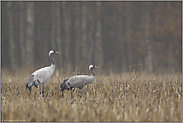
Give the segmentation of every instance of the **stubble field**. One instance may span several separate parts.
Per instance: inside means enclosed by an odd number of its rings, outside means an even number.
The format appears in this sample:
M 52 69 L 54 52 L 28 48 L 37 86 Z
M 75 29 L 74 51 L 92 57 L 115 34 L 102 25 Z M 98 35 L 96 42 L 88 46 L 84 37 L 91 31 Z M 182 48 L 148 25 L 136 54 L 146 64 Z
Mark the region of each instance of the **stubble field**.
M 182 75 L 150 75 L 143 73 L 138 74 L 132 73 L 113 74 L 107 75 L 96 74 L 96 78 L 94 82 L 90 85 L 84 87 L 81 95 L 77 88 L 72 94 L 71 91 L 64 91 L 64 98 L 60 91 L 60 87 L 61 83 L 58 81 L 70 77 L 67 75 L 63 75 L 56 70 L 53 75 L 49 80 L 46 85 L 45 92 L 45 96 L 43 99 L 39 94 L 39 88 L 32 87 L 32 94 L 25 87 L 28 77 L 29 79 L 30 73 L 26 72 L 21 73 L 11 74 L 7 72 L 1 71 L 1 121 L 4 122 L 21 121 L 25 122 L 30 121 L 35 121 L 39 122 L 52 121 L 63 122 L 70 121 L 95 121 L 93 122 L 102 121 L 111 121 L 115 122 L 118 121 L 122 122 L 129 121 L 157 121 L 155 122 L 161 121 L 182 122 Z M 58 76 L 59 80 L 55 77 Z

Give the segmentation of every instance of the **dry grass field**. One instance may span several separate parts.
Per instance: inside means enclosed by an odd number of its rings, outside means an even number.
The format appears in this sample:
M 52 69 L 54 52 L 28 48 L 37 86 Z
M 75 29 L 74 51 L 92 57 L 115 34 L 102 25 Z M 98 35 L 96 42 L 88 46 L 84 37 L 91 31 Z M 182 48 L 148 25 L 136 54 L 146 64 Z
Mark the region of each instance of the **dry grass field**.
M 32 87 L 32 93 L 29 93 L 28 89 L 26 90 L 25 86 L 28 79 L 31 73 L 27 72 L 11 74 L 5 71 L 1 71 L 1 121 L 4 122 L 21 121 L 25 122 L 30 121 L 35 121 L 39 122 L 52 121 L 63 122 L 70 121 L 106 121 L 118 121 L 122 122 L 129 121 L 133 122 L 134 121 L 157 121 L 155 122 L 161 121 L 182 122 L 182 75 L 150 75 L 143 73 L 137 74 L 133 73 L 129 74 L 125 73 L 119 74 L 101 75 L 100 73 L 96 74 L 96 80 L 90 85 L 84 87 L 81 95 L 77 88 L 72 94 L 69 90 L 64 91 L 64 96 L 63 98 L 60 91 L 60 87 L 61 83 L 57 80 L 56 74 L 60 80 L 63 81 L 63 79 L 69 77 L 68 75 L 63 75 L 56 70 L 53 75 L 49 80 L 46 85 L 45 93 L 45 97 L 43 99 L 39 94 L 39 88 Z

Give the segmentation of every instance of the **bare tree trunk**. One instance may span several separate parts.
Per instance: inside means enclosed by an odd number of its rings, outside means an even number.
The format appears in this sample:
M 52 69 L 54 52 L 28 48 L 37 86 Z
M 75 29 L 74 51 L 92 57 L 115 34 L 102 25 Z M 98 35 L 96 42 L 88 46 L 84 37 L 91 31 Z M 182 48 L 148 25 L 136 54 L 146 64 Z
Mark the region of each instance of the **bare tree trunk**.
M 154 23 L 155 27 L 154 25 L 154 30 L 157 30 L 158 29 L 160 25 L 158 16 L 158 12 L 157 11 L 154 13 L 155 15 L 154 21 L 155 25 Z M 156 58 L 156 54 L 154 51 L 153 55 L 153 59 L 154 67 L 155 68 L 157 69 L 156 72 L 158 72 L 158 71 L 157 67 L 158 69 L 158 63 L 157 65 L 158 61 L 158 58 Z M 154 36 L 153 41 L 155 41 L 156 40 Z M 155 4 L 156 4 L 156 3 L 155 2 Z M 154 6 L 155 6 L 155 5 L 154 4 Z
M 57 46 L 59 52 L 63 52 L 61 50 L 61 36 L 60 29 L 61 27 L 60 20 L 61 22 L 60 17 L 60 6 L 59 8 L 60 4 L 59 3 L 61 2 L 56 2 L 56 21 L 57 19 L 56 23 L 57 37 L 56 41 L 57 39 L 57 44 L 58 48 Z M 58 66 L 61 67 L 62 63 L 63 63 L 61 57 L 58 57 L 58 62 L 59 62 Z
M 82 65 L 85 69 L 86 64 L 87 54 L 87 50 L 86 46 L 87 48 L 87 44 L 86 41 L 87 43 L 86 32 L 86 21 L 87 23 L 86 18 L 86 4 L 84 3 L 82 3 Z
M 119 58 L 117 63 L 119 64 L 123 64 L 121 66 L 121 70 L 125 72 L 126 72 L 126 66 L 125 53 L 126 55 L 125 50 L 125 44 L 124 46 L 125 43 L 123 42 L 121 41 L 125 39 L 123 38 L 125 33 L 125 28 L 124 23 L 123 25 L 125 18 L 124 20 L 123 11 L 121 10 L 119 12 L 119 31 L 118 35 L 119 33 L 118 38 L 119 38 L 118 41 L 123 43 L 120 45 L 120 50 L 121 54 L 118 54 L 121 56 L 118 56 Z M 120 4 L 119 2 L 121 9 L 122 7 L 124 3 L 120 2 Z
M 66 34 L 65 43 L 66 59 L 66 70 L 70 71 L 72 67 L 71 64 L 72 66 L 71 61 L 71 56 L 72 54 L 70 52 L 70 46 L 71 48 L 70 43 L 70 30 L 71 26 L 70 11 L 70 7 L 67 6 L 65 1 L 64 3 L 63 1 L 63 8 L 65 23 L 65 30 Z
M 152 59 L 153 61 L 152 57 L 153 53 L 152 55 L 152 49 L 150 41 L 150 26 L 149 28 L 150 20 L 150 14 L 149 9 L 150 5 L 149 7 L 150 3 L 148 2 L 146 2 L 146 6 L 144 10 L 146 21 L 145 35 L 146 39 L 145 37 L 147 48 L 147 65 L 148 69 L 147 67 L 147 72 L 152 73 L 153 71 L 153 66 Z
M 20 40 L 21 54 L 21 61 L 22 67 L 25 67 L 26 59 L 25 52 L 25 48 L 24 39 L 25 41 L 24 37 L 25 33 L 24 35 L 25 26 L 24 28 L 25 17 L 24 8 L 24 3 L 23 2 L 19 2 L 20 8 L 21 8 L 20 11 Z
M 46 39 L 46 34 L 42 39 L 44 40 L 43 44 L 41 45 L 43 45 L 42 50 L 43 48 L 43 56 L 44 62 L 43 63 L 45 64 L 50 62 L 50 60 L 48 58 L 48 51 L 49 53 L 48 48 L 48 41 Z M 47 27 L 43 27 L 45 28 Z M 45 30 L 46 30 L 47 29 L 45 29 Z
M 33 46 L 34 48 L 34 2 L 27 2 L 27 7 L 26 14 L 27 16 L 26 20 L 27 24 L 25 25 L 27 25 L 26 30 L 26 56 L 27 56 L 26 58 L 27 62 L 26 60 L 26 65 L 29 67 L 33 67 L 34 60 L 33 53 L 34 53 L 33 50 L 34 52 Z
M 126 65 L 131 66 L 132 65 L 132 61 L 131 52 L 132 54 L 131 47 L 131 42 L 130 39 L 131 33 L 130 29 L 131 31 L 131 26 L 130 26 L 132 22 L 131 19 L 132 15 L 131 17 L 132 13 L 131 15 L 132 11 L 132 6 L 131 2 L 126 2 L 125 8 L 126 10 L 125 15 L 127 19 L 126 20 L 126 33 L 127 47 L 127 58 L 126 56 L 128 64 Z
M 75 33 L 76 38 L 74 39 L 76 39 L 75 54 L 75 63 L 77 67 L 81 65 L 82 64 L 79 64 L 81 57 L 80 58 L 81 54 L 81 41 L 80 34 L 81 36 L 80 23 L 81 25 L 80 20 L 81 22 L 80 16 L 81 18 L 80 14 L 81 10 L 80 7 L 80 3 L 76 2 L 75 1 L 76 9 L 75 11 L 74 11 L 76 15 L 75 25 L 75 29 L 78 29 L 76 30 L 75 31 L 76 35 Z
M 171 53 L 173 54 L 169 55 L 168 62 L 168 67 L 169 69 L 173 69 L 175 68 L 171 68 L 174 66 L 174 64 L 177 69 L 178 73 L 182 72 L 181 71 L 181 66 L 179 66 L 179 62 L 180 64 L 181 62 L 180 63 L 178 59 L 180 57 L 176 55 L 179 53 L 176 53 L 175 43 L 171 43 L 174 42 L 173 38 L 171 37 L 174 37 L 170 34 L 166 37 L 170 40 L 167 42 L 169 45 L 169 49 L 173 52 Z M 170 23 L 173 23 L 175 16 L 173 14 L 169 14 L 169 17 L 168 18 L 170 19 L 166 20 Z M 167 11 L 171 11 L 172 10 L 171 5 L 172 7 L 171 3 L 173 3 L 169 1 L 168 3 L 167 1 L 167 7 L 168 5 Z M 172 71 L 173 70 L 169 71 L 172 72 Z
M 15 53 L 15 49 L 14 34 L 14 29 L 13 20 L 13 16 L 11 8 L 12 6 L 12 2 L 7 2 L 7 8 L 8 8 L 7 12 L 9 23 L 9 28 L 8 26 L 9 30 L 9 40 L 10 46 L 9 50 L 11 51 L 9 51 L 10 55 L 9 53 L 10 58 L 11 68 L 13 71 L 17 68 L 16 67 L 17 63 L 16 65 Z
M 120 15 L 119 19 L 120 17 L 119 22 L 119 34 L 118 38 L 119 36 L 119 41 L 121 41 L 123 32 L 122 28 L 123 30 L 122 25 L 122 18 Z M 122 67 L 125 72 L 125 59 L 123 58 L 122 61 Z M 122 55 L 122 57 L 126 56 L 125 55 L 124 53 L 126 52 L 121 52 L 123 53 L 119 55 Z M 123 46 L 125 45 L 123 45 L 119 47 L 121 48 L 119 49 L 123 50 L 124 49 Z M 121 58 L 120 58 L 117 63 L 119 64 L 120 61 L 121 63 Z M 120 14 L 121 16 L 121 11 Z
M 89 56 L 88 54 L 88 61 L 89 63 L 87 64 L 90 64 L 94 62 L 93 60 L 94 50 L 94 42 L 93 44 L 94 39 L 93 38 L 94 28 L 95 24 L 94 26 L 94 20 L 92 15 L 90 13 L 89 18 L 90 28 L 88 34 L 88 39 L 89 43 L 88 52 Z
M 102 61 L 103 57 L 102 46 L 101 27 L 100 13 L 101 9 L 100 11 L 101 7 L 101 2 L 96 2 L 97 9 L 96 7 L 97 11 L 97 19 L 96 23 L 97 21 L 96 26 L 95 41 L 95 55 L 94 60 L 95 58 L 95 64 L 99 65 L 98 66 L 102 67 Z
M 56 44 L 55 40 L 55 36 L 56 24 L 55 25 L 56 21 L 56 13 L 55 15 L 56 11 L 56 3 L 54 2 L 52 2 L 52 20 L 53 18 L 52 23 L 51 37 L 51 48 L 55 50 L 56 50 L 55 47 L 55 42 Z M 61 52 L 60 50 L 59 52 Z

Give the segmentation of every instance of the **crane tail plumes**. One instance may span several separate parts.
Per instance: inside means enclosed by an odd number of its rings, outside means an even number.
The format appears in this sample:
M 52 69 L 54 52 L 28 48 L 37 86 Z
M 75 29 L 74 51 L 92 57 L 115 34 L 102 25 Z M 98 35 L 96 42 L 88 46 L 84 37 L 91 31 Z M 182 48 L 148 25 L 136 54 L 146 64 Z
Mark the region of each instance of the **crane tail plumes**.
M 64 83 L 59 87 L 61 88 L 61 92 L 63 92 L 66 88 L 66 84 Z
M 31 89 L 34 84 L 34 75 L 31 75 L 27 81 L 26 88 L 27 89 L 28 88 L 31 93 Z
M 26 86 L 26 90 L 28 88 L 31 93 L 31 90 L 32 86 L 29 87 L 27 82 Z
M 69 79 L 70 78 L 65 78 L 67 79 L 63 80 L 63 82 L 60 87 L 62 92 L 66 89 L 67 89 L 67 87 L 66 83 Z

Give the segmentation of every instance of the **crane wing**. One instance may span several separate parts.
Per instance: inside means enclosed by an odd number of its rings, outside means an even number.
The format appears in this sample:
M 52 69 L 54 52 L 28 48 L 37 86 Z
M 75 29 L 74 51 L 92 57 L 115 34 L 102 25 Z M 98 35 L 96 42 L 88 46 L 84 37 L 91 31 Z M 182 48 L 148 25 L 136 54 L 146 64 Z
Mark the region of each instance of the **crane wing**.
M 61 84 L 60 88 L 64 88 L 62 87 L 66 85 L 65 84 L 69 79 L 70 78 L 65 78 L 67 79 L 64 79 L 62 84 Z
M 37 89 L 38 85 L 43 84 L 45 84 L 51 76 L 52 75 L 55 68 L 55 66 L 51 66 L 49 67 L 45 67 L 35 71 L 29 78 L 27 81 L 26 88 L 28 88 L 31 93 L 31 87 L 34 86 L 35 86 Z
M 34 84 L 34 75 L 31 75 L 27 81 L 26 88 L 28 88 L 31 93 L 31 89 Z
M 86 84 L 86 80 L 89 76 L 84 75 L 80 75 L 78 76 L 74 76 L 70 78 L 67 82 L 68 87 L 73 88 L 71 87 L 75 88 L 79 88 L 79 89 L 83 88 Z
M 54 69 L 50 68 L 53 66 L 48 66 L 50 67 L 45 67 L 38 70 L 33 73 L 34 77 L 35 77 L 34 80 L 39 80 L 40 84 L 43 84 L 47 82 L 48 80 L 52 75 L 54 71 Z
M 61 86 L 60 85 L 61 91 L 62 91 L 66 89 L 71 90 L 69 89 L 76 88 L 82 89 L 85 85 L 90 84 L 94 81 L 95 77 L 96 76 L 89 77 L 91 76 L 83 75 L 76 75 L 78 76 L 74 76 L 68 79 L 65 79 Z

